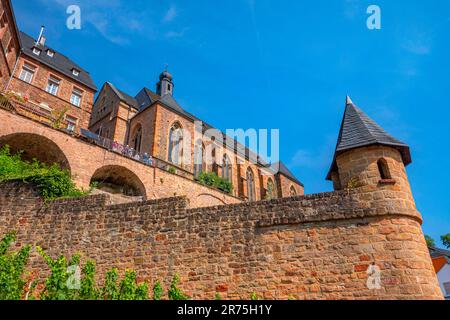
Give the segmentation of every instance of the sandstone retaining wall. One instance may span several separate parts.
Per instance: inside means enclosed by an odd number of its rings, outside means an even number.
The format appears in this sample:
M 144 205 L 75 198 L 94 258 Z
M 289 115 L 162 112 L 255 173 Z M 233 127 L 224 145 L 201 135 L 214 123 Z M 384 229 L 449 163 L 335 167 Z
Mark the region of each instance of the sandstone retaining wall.
M 53 256 L 63 252 L 69 254 L 81 252 L 84 258 L 96 259 L 100 277 L 111 267 L 137 269 L 140 278 L 152 284 L 156 279 L 162 280 L 166 289 L 173 274 L 180 273 L 182 289 L 195 299 L 213 299 L 217 291 L 225 299 L 248 299 L 253 291 L 265 298 L 286 299 L 291 296 L 300 299 L 443 299 L 440 291 L 421 228 L 421 214 L 396 202 L 396 190 L 353 190 L 253 203 L 194 209 L 187 209 L 187 198 L 173 198 L 126 205 L 108 205 L 108 197 L 103 195 L 71 200 L 56 201 L 45 204 L 31 187 L 22 183 L 8 183 L 0 185 L 0 235 L 12 230 L 18 230 L 18 246 L 30 243 L 40 245 Z M 381 269 L 381 290 L 371 290 L 367 287 L 368 269 L 372 264 Z M 32 261 L 33 271 L 42 270 L 43 260 L 34 254 Z

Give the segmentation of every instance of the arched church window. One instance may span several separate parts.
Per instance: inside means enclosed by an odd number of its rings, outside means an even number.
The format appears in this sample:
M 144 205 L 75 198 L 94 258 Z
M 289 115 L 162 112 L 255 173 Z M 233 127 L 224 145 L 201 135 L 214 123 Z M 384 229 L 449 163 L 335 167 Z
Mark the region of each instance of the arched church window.
M 133 137 L 132 144 L 132 148 L 139 153 L 141 152 L 142 136 L 142 128 L 143 127 L 139 126 L 135 133 Z
M 252 168 L 248 168 L 247 173 L 247 186 L 248 200 L 250 201 L 254 201 L 256 200 L 255 195 L 255 190 L 254 175 L 251 169 Z
M 222 177 L 227 180 L 231 181 L 232 179 L 232 172 L 231 163 L 229 158 L 225 153 L 223 157 L 222 170 Z
M 204 170 L 203 166 L 203 162 L 204 150 L 203 145 L 201 140 L 198 140 L 195 145 L 194 148 L 194 176 L 198 176 Z
M 272 179 L 270 178 L 269 177 L 267 184 L 267 197 L 269 200 L 274 199 L 276 199 L 276 188 L 274 183 Z
M 177 165 L 181 165 L 182 161 L 182 151 L 183 137 L 182 128 L 180 124 L 179 123 L 175 123 L 171 128 L 170 130 L 169 139 L 168 161 L 173 163 Z

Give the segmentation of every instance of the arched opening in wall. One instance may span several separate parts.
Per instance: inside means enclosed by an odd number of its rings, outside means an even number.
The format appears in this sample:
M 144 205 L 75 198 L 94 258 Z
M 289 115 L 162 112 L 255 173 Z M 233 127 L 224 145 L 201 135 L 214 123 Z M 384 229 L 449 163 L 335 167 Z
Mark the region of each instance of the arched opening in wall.
M 294 186 L 291 186 L 290 189 L 290 196 L 293 197 L 297 196 L 297 192 Z
M 96 170 L 91 179 L 91 184 L 96 183 L 96 188 L 101 191 L 115 195 L 120 195 L 130 197 L 139 197 L 144 201 L 146 198 L 146 192 L 145 187 L 137 175 L 125 167 L 119 166 L 105 166 Z
M 0 137 L 0 149 L 6 145 L 9 146 L 11 154 L 21 153 L 21 157 L 23 160 L 31 162 L 35 159 L 41 162 L 49 165 L 58 164 L 61 169 L 71 171 L 69 162 L 65 154 L 55 142 L 43 136 L 35 134 L 25 133 L 17 133 Z
M 387 180 L 392 179 L 387 161 L 383 158 L 379 160 L 378 160 L 377 164 L 381 180 Z
M 142 138 L 142 128 L 140 124 L 138 126 L 134 128 L 132 136 L 131 145 L 131 146 L 135 151 L 139 153 L 141 152 Z

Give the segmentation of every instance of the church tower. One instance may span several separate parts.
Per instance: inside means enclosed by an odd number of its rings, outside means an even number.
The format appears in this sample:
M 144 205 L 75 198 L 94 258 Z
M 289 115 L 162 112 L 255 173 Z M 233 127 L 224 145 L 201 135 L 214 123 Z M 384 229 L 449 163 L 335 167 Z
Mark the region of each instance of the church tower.
M 370 118 L 347 97 L 346 105 L 333 162 L 327 179 L 333 181 L 335 190 L 365 187 L 373 190 L 386 188 L 400 191 L 405 201 L 409 202 L 410 207 L 415 208 L 410 186 L 405 167 L 411 163 L 411 156 L 409 146 L 394 138 Z
M 159 78 L 160 81 L 157 84 L 157 94 L 163 97 L 167 95 L 173 96 L 173 91 L 174 87 L 173 80 L 173 76 L 166 70 L 162 72 Z

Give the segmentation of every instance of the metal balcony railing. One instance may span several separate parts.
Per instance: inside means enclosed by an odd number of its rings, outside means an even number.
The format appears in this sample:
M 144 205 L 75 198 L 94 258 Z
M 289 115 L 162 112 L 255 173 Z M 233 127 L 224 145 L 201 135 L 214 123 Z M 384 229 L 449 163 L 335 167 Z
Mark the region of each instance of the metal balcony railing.
M 8 111 L 17 113 L 27 117 L 47 124 L 59 129 L 63 128 L 67 128 L 69 123 L 64 119 L 58 120 L 52 113 L 52 111 L 47 109 L 42 106 L 9 93 L 4 94 L 0 93 L 0 108 Z
M 129 146 L 123 145 L 117 142 L 100 136 L 91 132 L 91 131 L 84 129 L 80 129 L 80 135 L 92 143 L 107 149 L 113 152 L 129 158 L 142 163 L 149 166 L 158 168 L 175 174 L 186 178 L 193 179 L 194 175 L 190 172 L 184 169 L 156 157 L 154 157 L 146 153 L 142 153 L 138 152 Z

